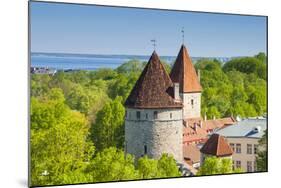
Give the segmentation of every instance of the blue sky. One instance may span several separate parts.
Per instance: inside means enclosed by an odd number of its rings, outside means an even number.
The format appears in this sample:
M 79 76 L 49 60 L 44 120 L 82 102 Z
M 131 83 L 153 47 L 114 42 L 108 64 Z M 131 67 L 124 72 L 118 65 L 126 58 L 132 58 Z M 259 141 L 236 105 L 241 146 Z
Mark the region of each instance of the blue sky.
M 142 55 L 149 55 L 153 52 L 153 47 L 150 40 L 155 38 L 157 42 L 156 50 L 160 56 L 169 55 L 176 56 L 182 42 L 181 28 L 184 27 L 185 33 L 185 44 L 189 50 L 190 56 L 251 56 L 266 51 L 266 17 L 248 16 L 217 14 L 173 11 L 168 11 L 145 9 L 121 8 L 96 6 L 52 3 L 31 2 L 31 52 L 38 52 L 76 53 L 99 54 L 119 54 Z

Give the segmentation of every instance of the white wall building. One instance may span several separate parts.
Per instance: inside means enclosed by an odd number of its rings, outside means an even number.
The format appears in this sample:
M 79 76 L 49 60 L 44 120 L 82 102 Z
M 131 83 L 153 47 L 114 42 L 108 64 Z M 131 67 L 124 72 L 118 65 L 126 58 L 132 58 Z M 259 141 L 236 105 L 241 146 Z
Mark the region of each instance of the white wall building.
M 234 168 L 242 168 L 243 171 L 248 172 L 253 172 L 257 170 L 256 160 L 257 150 L 259 146 L 258 142 L 261 138 L 263 136 L 264 132 L 267 128 L 267 120 L 264 118 L 254 118 L 250 119 L 244 119 L 235 123 L 234 125 L 228 126 L 215 132 L 225 137 L 232 148 L 234 152 L 232 156 Z

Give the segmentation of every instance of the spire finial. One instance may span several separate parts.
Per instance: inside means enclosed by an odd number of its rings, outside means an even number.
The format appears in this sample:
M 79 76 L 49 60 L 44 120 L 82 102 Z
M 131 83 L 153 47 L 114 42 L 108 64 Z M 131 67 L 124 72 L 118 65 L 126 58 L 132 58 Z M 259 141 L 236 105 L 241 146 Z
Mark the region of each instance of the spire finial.
M 154 52 L 156 48 L 156 39 L 152 39 L 151 41 L 154 48 Z
M 182 44 L 184 44 L 184 39 L 185 31 L 183 26 L 181 31 L 182 35 Z

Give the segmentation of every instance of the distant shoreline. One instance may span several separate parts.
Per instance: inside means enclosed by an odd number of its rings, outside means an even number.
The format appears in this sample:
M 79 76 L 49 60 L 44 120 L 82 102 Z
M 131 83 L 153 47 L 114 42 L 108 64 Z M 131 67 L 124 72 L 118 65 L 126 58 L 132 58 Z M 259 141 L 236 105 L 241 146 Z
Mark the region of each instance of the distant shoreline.
M 147 62 L 150 56 L 130 55 L 110 55 L 88 54 L 82 54 L 60 53 L 55 53 L 35 52 L 31 52 L 31 67 L 34 67 L 38 68 L 42 67 L 59 70 L 95 70 L 103 68 L 109 68 L 114 69 L 118 67 L 124 63 L 132 60 L 136 60 L 142 62 Z M 234 58 L 224 57 L 190 57 L 195 64 L 198 60 L 205 59 L 211 60 L 216 59 L 224 63 Z M 162 60 L 169 64 L 171 64 L 176 60 L 176 56 L 159 56 Z

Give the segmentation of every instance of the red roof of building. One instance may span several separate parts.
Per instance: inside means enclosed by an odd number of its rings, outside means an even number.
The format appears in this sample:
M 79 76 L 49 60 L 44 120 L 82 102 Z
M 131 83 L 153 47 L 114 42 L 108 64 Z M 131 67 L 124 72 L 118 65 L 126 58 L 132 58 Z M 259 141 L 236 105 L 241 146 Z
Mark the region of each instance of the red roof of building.
M 225 118 L 218 119 L 212 120 L 204 120 L 201 118 L 193 118 L 185 119 L 183 123 L 184 123 L 183 134 L 183 142 L 188 144 L 189 143 L 197 142 L 198 143 L 203 143 L 207 142 L 208 134 L 212 132 L 216 129 L 219 129 L 226 126 L 231 125 L 235 123 L 235 119 L 231 117 L 227 117 Z
M 183 154 L 184 158 L 186 161 L 190 161 L 191 163 L 191 165 L 195 163 L 201 162 L 200 161 L 200 151 L 195 144 L 189 144 L 187 145 L 183 145 Z
M 130 94 L 125 103 L 125 107 L 138 108 L 182 108 L 182 102 L 178 102 L 174 100 L 173 95 L 174 91 L 172 82 L 170 78 L 160 60 L 156 52 L 154 51 L 140 76 Z
M 180 85 L 180 92 L 184 93 L 193 92 L 201 92 L 202 90 L 199 80 L 197 76 L 196 71 L 193 65 L 186 48 L 184 45 L 182 45 L 173 67 L 171 71 L 170 76 L 171 80 L 175 83 L 179 83 Z
M 223 136 L 222 136 L 218 134 L 212 134 L 212 135 L 203 146 L 200 151 L 205 154 L 216 156 L 218 157 L 229 156 L 233 154 L 232 148 L 230 147 L 228 143 Z

